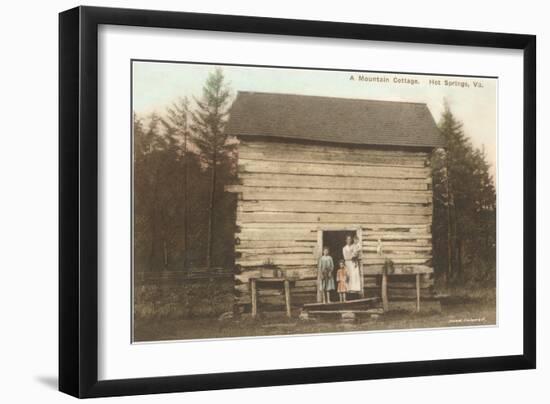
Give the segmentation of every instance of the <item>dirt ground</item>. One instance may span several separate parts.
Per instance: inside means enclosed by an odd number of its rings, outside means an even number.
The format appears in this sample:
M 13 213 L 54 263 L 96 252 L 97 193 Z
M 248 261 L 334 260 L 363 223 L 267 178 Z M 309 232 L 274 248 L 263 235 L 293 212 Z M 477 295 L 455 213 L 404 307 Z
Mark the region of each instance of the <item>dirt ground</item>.
M 212 318 L 150 320 L 137 322 L 135 326 L 134 338 L 135 342 L 237 337 L 252 336 L 271 336 L 278 335 L 385 330 L 396 330 L 445 327 L 496 325 L 496 302 L 494 290 L 468 290 L 467 293 L 463 291 L 452 291 L 442 302 L 440 312 L 432 310 L 428 307 L 418 313 L 407 311 L 390 311 L 376 318 L 369 317 L 350 323 L 345 323 L 338 319 L 330 320 L 299 320 L 299 311 L 295 311 L 290 319 L 282 313 L 267 313 L 256 319 L 245 316 L 224 319 Z

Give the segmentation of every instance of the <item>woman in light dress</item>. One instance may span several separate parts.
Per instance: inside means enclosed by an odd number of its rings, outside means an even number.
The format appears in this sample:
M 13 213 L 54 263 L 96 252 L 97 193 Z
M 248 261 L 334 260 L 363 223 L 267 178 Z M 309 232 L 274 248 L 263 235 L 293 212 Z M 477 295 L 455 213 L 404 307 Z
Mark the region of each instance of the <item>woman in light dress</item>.
M 347 291 L 353 293 L 361 293 L 362 291 L 361 272 L 360 274 L 359 257 L 360 252 L 358 249 L 358 243 L 354 244 L 352 236 L 346 236 L 346 244 L 343 248 L 343 255 L 348 276 L 348 280 Z

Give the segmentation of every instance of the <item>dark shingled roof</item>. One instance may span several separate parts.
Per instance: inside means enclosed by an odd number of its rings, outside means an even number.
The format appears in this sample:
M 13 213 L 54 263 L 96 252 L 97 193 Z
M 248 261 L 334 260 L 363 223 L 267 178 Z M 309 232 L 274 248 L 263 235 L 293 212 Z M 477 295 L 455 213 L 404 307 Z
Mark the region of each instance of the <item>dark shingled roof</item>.
M 225 129 L 227 134 L 235 136 L 260 136 L 355 144 L 390 146 L 445 147 L 445 141 L 438 129 L 430 112 L 425 103 L 419 103 L 384 101 L 270 93 L 239 92 L 231 108 L 229 120 Z

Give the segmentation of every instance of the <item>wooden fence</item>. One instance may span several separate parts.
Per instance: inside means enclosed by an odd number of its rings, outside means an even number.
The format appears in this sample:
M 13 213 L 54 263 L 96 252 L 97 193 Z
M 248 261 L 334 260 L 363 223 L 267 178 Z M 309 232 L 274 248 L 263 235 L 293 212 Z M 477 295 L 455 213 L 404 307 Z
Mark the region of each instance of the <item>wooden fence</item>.
M 134 272 L 134 281 L 136 285 L 175 283 L 192 281 L 217 280 L 228 280 L 233 279 L 234 273 L 231 271 L 224 268 L 215 268 L 207 270 L 207 269 L 196 268 L 188 271 L 169 271 L 147 272 Z
M 215 317 L 225 312 L 233 310 L 234 299 L 233 286 L 233 273 L 222 268 L 206 270 L 202 269 L 186 271 L 136 272 L 134 278 L 134 318 L 137 325 L 147 324 L 147 320 L 164 318 L 181 319 L 196 317 Z

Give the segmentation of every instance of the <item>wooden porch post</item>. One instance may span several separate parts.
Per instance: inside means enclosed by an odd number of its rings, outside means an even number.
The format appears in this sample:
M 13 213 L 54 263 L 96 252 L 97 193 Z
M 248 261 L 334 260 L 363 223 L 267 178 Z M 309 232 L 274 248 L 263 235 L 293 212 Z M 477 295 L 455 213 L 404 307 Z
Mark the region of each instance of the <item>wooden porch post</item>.
M 416 311 L 419 312 L 420 312 L 420 274 L 416 274 Z
M 290 286 L 289 281 L 290 280 L 286 279 L 284 281 L 284 286 L 285 300 L 287 317 L 291 318 L 291 309 L 290 290 Z
M 361 249 L 359 263 L 360 280 L 361 290 L 361 298 L 365 298 L 364 281 L 364 274 L 363 269 L 362 252 L 363 246 L 362 233 L 362 229 L 360 226 L 356 231 L 356 233 L 359 239 L 359 241 L 361 245 Z
M 252 304 L 251 313 L 252 317 L 256 317 L 257 315 L 257 293 L 256 282 L 255 278 L 250 280 L 251 292 L 251 306 Z
M 384 270 L 382 275 L 381 290 L 381 294 L 383 309 L 386 313 L 389 309 L 388 295 L 387 280 L 387 274 L 385 270 Z
M 314 251 L 315 260 L 315 267 L 317 270 L 318 261 L 321 256 L 323 252 L 322 250 L 323 248 L 323 230 L 317 230 L 317 243 L 316 247 Z M 319 274 L 317 275 L 316 290 L 317 288 L 316 298 L 318 303 L 322 301 L 322 293 L 320 289 Z

